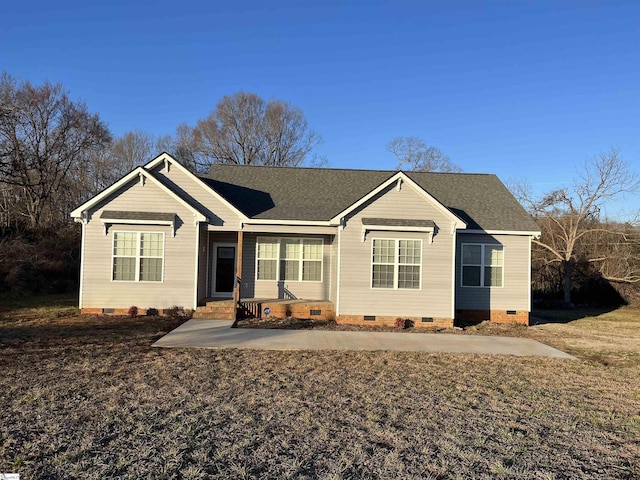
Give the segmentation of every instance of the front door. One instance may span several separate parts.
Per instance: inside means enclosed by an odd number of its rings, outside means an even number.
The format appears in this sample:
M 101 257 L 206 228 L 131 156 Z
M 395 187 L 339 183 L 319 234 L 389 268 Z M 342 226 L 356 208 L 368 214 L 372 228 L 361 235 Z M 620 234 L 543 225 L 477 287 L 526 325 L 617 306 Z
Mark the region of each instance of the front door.
M 236 273 L 236 245 L 232 244 L 214 244 L 213 267 L 213 296 L 231 296 L 234 288 Z

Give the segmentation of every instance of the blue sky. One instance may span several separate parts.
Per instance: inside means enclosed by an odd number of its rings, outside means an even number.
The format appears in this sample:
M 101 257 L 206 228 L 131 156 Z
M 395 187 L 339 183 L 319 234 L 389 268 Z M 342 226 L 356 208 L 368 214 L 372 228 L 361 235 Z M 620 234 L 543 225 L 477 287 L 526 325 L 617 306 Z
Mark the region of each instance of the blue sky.
M 502 179 L 525 178 L 539 191 L 569 183 L 575 170 L 587 156 L 616 146 L 640 171 L 640 1 L 441 1 L 353 1 L 159 2 L 142 1 L 60 1 L 13 2 L 2 7 L 3 27 L 0 31 L 0 68 L 22 80 L 59 82 L 105 120 L 116 135 L 136 128 L 159 135 L 173 133 L 178 124 L 205 117 L 223 95 L 242 90 L 289 101 L 303 110 L 310 124 L 325 139 L 315 152 L 326 157 L 332 167 L 394 169 L 397 163 L 384 147 L 395 136 L 418 136 L 447 153 L 464 171 L 497 173 Z M 627 197 L 623 208 L 640 208 L 639 195 Z M 621 203 L 609 211 L 620 212 Z

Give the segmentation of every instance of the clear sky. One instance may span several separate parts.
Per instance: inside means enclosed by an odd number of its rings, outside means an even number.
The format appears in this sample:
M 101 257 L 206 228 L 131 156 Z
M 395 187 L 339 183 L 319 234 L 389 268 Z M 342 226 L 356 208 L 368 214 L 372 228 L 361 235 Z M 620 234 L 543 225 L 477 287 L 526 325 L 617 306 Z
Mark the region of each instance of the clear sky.
M 178 124 L 204 118 L 222 96 L 242 90 L 289 101 L 303 110 L 310 124 L 325 139 L 315 152 L 328 158 L 331 167 L 394 169 L 397 163 L 384 147 L 395 136 L 418 136 L 448 154 L 464 171 L 497 173 L 502 179 L 525 178 L 539 191 L 570 183 L 573 173 L 586 157 L 614 146 L 640 171 L 640 1 L 352 1 L 120 1 L 35 1 L 7 2 L 1 9 L 0 69 L 22 80 L 61 82 L 74 98 L 86 100 L 90 111 L 99 113 L 116 136 L 134 128 L 158 135 L 173 133 Z M 639 195 L 626 198 L 625 208 L 640 208 Z

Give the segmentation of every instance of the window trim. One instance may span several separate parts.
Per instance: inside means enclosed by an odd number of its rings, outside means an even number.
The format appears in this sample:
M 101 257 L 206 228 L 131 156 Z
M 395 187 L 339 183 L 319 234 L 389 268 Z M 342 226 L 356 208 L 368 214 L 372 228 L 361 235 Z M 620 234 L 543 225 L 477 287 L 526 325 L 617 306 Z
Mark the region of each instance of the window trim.
M 500 243 L 461 243 L 460 254 L 460 287 L 467 288 L 494 288 L 492 289 L 500 288 L 504 288 L 505 282 L 505 245 Z M 486 265 L 485 260 L 485 246 L 502 247 L 502 262 L 501 269 L 502 267 L 501 286 L 484 285 L 484 279 L 485 269 L 487 266 L 491 267 L 491 265 Z M 479 265 L 480 269 L 480 285 L 464 285 L 464 266 L 479 266 L 477 265 L 466 265 L 464 262 L 464 246 L 481 246 L 481 264 Z
M 324 280 L 324 266 L 325 262 L 324 255 L 324 237 L 302 237 L 280 236 L 256 236 L 255 259 L 255 272 L 254 276 L 256 282 L 279 282 L 312 283 L 322 283 Z M 300 257 L 295 261 L 299 261 L 299 280 L 289 280 L 281 279 L 281 264 L 285 259 L 282 255 L 282 240 L 295 240 L 300 242 Z M 272 258 L 259 258 L 258 254 L 259 250 L 259 245 L 261 240 L 269 241 L 269 243 L 277 243 L 276 274 L 276 279 L 258 279 L 258 260 L 275 260 Z M 320 280 L 304 280 L 303 275 L 303 266 L 305 261 L 320 262 Z M 319 260 L 311 259 L 304 260 L 304 241 L 320 241 L 321 257 Z
M 370 267 L 369 286 L 370 290 L 405 291 L 422 291 L 423 273 L 424 244 L 423 239 L 415 238 L 379 237 L 371 238 L 370 261 Z M 373 269 L 374 265 L 373 256 L 374 241 L 377 240 L 389 240 L 395 242 L 394 269 L 394 287 L 373 287 Z M 419 284 L 418 288 L 402 288 L 398 287 L 399 275 L 399 265 L 412 266 L 417 266 L 417 264 L 399 264 L 399 258 L 400 254 L 399 249 L 399 241 L 416 241 L 420 242 L 420 262 L 419 266 L 420 270 Z M 388 264 L 378 263 L 378 265 L 392 265 Z
M 155 231 L 142 231 L 120 230 L 113 230 L 111 245 L 111 257 L 110 274 L 111 282 L 122 283 L 131 283 L 154 284 L 164 283 L 164 278 L 166 262 L 166 236 L 165 232 Z M 135 275 L 134 280 L 120 280 L 114 279 L 114 258 L 121 257 L 114 254 L 115 240 L 117 233 L 130 233 L 136 235 L 136 253 L 135 257 L 122 257 L 125 258 L 136 258 L 135 269 Z M 162 235 L 162 257 L 157 257 L 141 256 L 140 251 L 141 239 L 141 235 L 147 233 L 158 234 Z M 140 280 L 140 264 L 142 258 L 162 258 L 161 278 L 159 281 L 149 280 Z

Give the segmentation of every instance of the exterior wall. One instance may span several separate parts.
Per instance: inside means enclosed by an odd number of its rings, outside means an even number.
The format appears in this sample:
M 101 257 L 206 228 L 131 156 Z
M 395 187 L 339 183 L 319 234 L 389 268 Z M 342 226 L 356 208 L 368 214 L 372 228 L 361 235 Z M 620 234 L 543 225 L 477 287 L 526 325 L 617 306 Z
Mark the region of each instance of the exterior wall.
M 523 311 L 489 310 L 472 310 L 458 310 L 456 313 L 456 320 L 460 323 L 476 324 L 485 321 L 490 321 L 494 323 L 509 324 L 514 325 L 516 324 L 529 325 L 529 311 Z
M 530 277 L 530 244 L 531 240 L 530 236 L 466 234 L 459 232 L 456 249 L 456 311 L 480 311 L 503 312 L 506 319 L 506 311 L 530 312 L 530 294 L 531 290 Z M 461 287 L 461 245 L 464 243 L 503 244 L 504 260 L 504 274 L 503 287 Z M 492 318 L 501 318 L 500 314 L 494 313 Z
M 290 304 L 281 302 L 277 303 L 272 303 L 266 302 L 261 304 L 262 309 L 269 307 L 271 311 L 271 316 L 278 318 L 284 318 L 290 316 L 301 318 L 308 318 L 316 320 L 334 320 L 335 316 L 334 305 L 326 302 L 321 302 L 315 303 L 311 302 L 291 303 Z M 319 314 L 310 314 L 314 311 L 319 311 Z
M 330 271 L 329 300 L 335 305 L 337 302 L 337 288 L 338 280 L 337 282 L 338 264 L 338 235 L 331 236 L 330 257 Z
M 176 192 L 190 204 L 203 213 L 209 218 L 210 225 L 217 227 L 221 230 L 238 230 L 240 226 L 240 219 L 237 213 L 232 210 L 195 180 L 185 173 L 177 166 L 171 165 L 168 172 L 164 166 L 163 162 L 150 171 L 164 183 L 168 185 L 170 189 Z
M 149 180 L 143 186 L 137 180 L 131 182 L 116 194 L 92 208 L 85 229 L 81 305 L 83 309 L 98 308 L 117 308 L 126 309 L 134 304 L 141 309 L 151 308 L 164 309 L 175 305 L 190 308 L 194 307 L 197 260 L 196 255 L 197 228 L 195 224 L 194 213 Z M 164 277 L 162 282 L 128 282 L 112 281 L 112 252 L 114 231 L 165 232 Z M 111 210 L 177 213 L 178 218 L 175 238 L 171 226 L 137 225 L 110 225 L 106 236 L 104 224 L 99 219 L 104 209 Z
M 255 298 L 270 299 L 285 298 L 283 289 L 289 290 L 296 298 L 314 300 L 328 300 L 330 296 L 331 260 L 331 248 L 332 236 L 326 235 L 317 236 L 309 235 L 296 235 L 292 234 L 282 235 L 276 235 L 252 233 L 244 233 L 242 285 L 242 298 Z M 322 282 L 283 281 L 256 281 L 256 247 L 257 237 L 268 237 L 270 236 L 278 237 L 283 236 L 293 238 L 323 238 L 323 273 Z
M 199 241 L 198 256 L 198 304 L 207 297 L 209 296 L 208 290 L 209 286 L 209 278 L 208 280 L 209 271 L 208 264 L 210 260 L 209 233 L 206 229 L 206 224 L 200 227 L 199 235 L 200 237 Z
M 398 317 L 390 316 L 376 316 L 375 321 L 367 320 L 366 321 L 363 315 L 339 315 L 336 319 L 337 324 L 365 325 L 370 326 L 395 326 L 395 322 Z M 454 326 L 454 322 L 453 318 L 432 318 L 427 322 L 423 322 L 421 317 L 409 317 L 401 316 L 401 318 L 407 319 L 412 321 L 415 328 L 451 328 Z
M 425 198 L 406 183 L 399 192 L 393 184 L 350 215 L 340 236 L 340 270 L 338 316 L 344 319 L 351 316 L 373 315 L 394 318 L 400 317 L 417 318 L 427 317 L 447 319 L 453 319 L 453 271 L 454 237 L 452 219 L 438 208 L 435 203 Z M 411 239 L 422 239 L 422 257 L 421 288 L 416 290 L 404 289 L 380 289 L 371 287 L 372 263 L 372 242 L 373 238 Z M 433 220 L 438 228 L 430 245 L 429 235 L 423 232 L 369 231 L 363 243 L 362 238 L 362 221 L 363 217 L 380 218 Z

